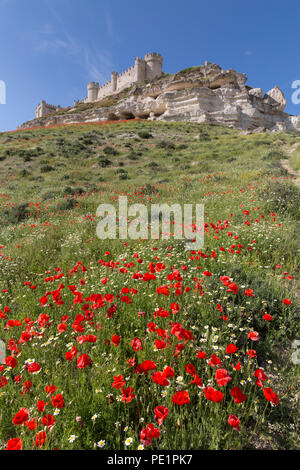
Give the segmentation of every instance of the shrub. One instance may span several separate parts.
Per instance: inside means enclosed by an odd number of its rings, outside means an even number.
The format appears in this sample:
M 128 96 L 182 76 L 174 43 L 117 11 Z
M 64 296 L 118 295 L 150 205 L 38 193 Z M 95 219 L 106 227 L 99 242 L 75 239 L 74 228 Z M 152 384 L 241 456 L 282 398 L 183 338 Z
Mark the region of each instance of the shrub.
M 41 168 L 41 173 L 44 173 L 49 172 L 54 170 L 54 167 L 50 166 L 52 165 L 47 164 L 46 165 L 42 165 Z
M 6 222 L 13 224 L 17 224 L 21 222 L 23 220 L 30 215 L 28 211 L 28 203 L 21 203 L 4 210 L 3 213 L 4 218 Z
M 159 148 L 163 149 L 174 150 L 176 148 L 174 143 L 167 141 L 163 140 L 159 142 L 155 145 Z
M 139 130 L 138 135 L 141 139 L 148 139 L 153 137 L 152 134 L 147 131 L 140 131 Z
M 113 163 L 111 161 L 103 156 L 102 156 L 100 157 L 99 158 L 98 163 L 100 167 L 104 168 L 109 166 Z
M 117 151 L 115 148 L 108 146 L 106 146 L 103 150 L 103 153 L 104 151 L 105 155 L 109 155 L 114 156 L 119 155 L 118 149 Z

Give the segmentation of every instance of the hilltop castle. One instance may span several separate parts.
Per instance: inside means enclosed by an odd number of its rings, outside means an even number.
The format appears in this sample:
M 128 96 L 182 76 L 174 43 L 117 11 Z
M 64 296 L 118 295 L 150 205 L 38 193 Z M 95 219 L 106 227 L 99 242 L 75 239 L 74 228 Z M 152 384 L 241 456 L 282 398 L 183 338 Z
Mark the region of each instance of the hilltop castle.
M 98 82 L 89 82 L 87 86 L 87 97 L 81 101 L 84 103 L 95 102 L 113 94 L 117 93 L 133 84 L 149 80 L 149 81 L 159 77 L 162 75 L 162 69 L 163 59 L 161 55 L 154 52 L 145 55 L 144 59 L 137 57 L 133 66 L 121 73 L 113 72 L 111 74 L 111 80 L 100 87 Z M 50 105 L 43 100 L 36 108 L 35 113 L 35 118 L 41 118 L 62 108 L 59 106 Z M 80 103 L 76 101 L 75 104 Z
M 95 82 L 88 82 L 87 88 L 88 96 L 82 101 L 87 102 L 94 102 L 104 98 L 109 95 L 119 92 L 133 84 L 149 80 L 149 81 L 162 75 L 162 67 L 163 59 L 161 55 L 154 52 L 155 53 L 149 53 L 145 55 L 144 60 L 137 57 L 133 66 L 120 74 L 116 72 L 111 72 L 111 80 L 99 88 L 99 83 Z
M 232 69 L 224 70 L 218 65 L 207 61 L 202 65 L 187 68 L 172 74 L 162 73 L 162 55 L 155 53 L 147 53 L 144 59 L 136 58 L 133 66 L 121 73 L 112 72 L 110 81 L 102 86 L 94 82 L 89 82 L 87 86 L 87 97 L 62 110 L 43 101 L 36 107 L 36 118 L 23 124 L 18 128 L 27 128 L 39 126 L 134 119 L 145 119 L 163 121 L 182 121 L 202 123 L 215 123 L 249 131 L 266 129 L 270 131 L 289 130 L 298 132 L 300 128 L 300 116 L 293 116 L 284 112 L 287 101 L 282 91 L 276 86 L 264 94 L 262 88 L 254 88 L 246 84 L 247 76 Z

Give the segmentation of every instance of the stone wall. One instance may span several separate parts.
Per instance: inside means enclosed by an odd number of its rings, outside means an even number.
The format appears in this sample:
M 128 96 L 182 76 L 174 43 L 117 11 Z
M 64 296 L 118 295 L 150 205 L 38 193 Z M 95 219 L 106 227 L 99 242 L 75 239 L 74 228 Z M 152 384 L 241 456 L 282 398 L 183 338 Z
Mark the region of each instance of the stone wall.
M 39 118 L 43 117 L 60 109 L 61 109 L 60 106 L 56 106 L 46 103 L 45 100 L 41 100 L 43 101 L 36 107 L 35 114 L 35 118 Z
M 89 82 L 87 87 L 88 91 L 88 96 L 82 102 L 92 102 L 100 100 L 114 93 L 117 93 L 130 86 L 134 83 L 138 83 L 147 80 L 152 80 L 162 75 L 162 67 L 163 59 L 161 55 L 156 53 L 147 53 L 144 59 L 136 58 L 134 65 L 125 71 L 119 74 L 116 72 L 112 72 L 111 79 L 110 81 L 100 87 L 98 82 Z

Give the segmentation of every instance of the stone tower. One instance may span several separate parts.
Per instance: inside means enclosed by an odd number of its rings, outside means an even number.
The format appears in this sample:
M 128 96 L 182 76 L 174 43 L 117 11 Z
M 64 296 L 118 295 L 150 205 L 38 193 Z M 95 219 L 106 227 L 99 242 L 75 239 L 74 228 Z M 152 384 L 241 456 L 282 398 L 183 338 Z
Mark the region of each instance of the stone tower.
M 117 72 L 112 72 L 111 75 L 111 91 L 114 92 L 117 90 L 117 86 L 118 74 Z
M 96 101 L 98 96 L 99 84 L 100 83 L 94 82 L 89 82 L 87 87 L 88 93 L 88 101 L 91 102 Z
M 154 52 L 153 53 L 149 53 L 145 55 L 144 59 L 146 64 L 146 80 L 152 80 L 157 77 L 161 76 L 162 72 L 162 67 L 163 59 L 161 55 Z
M 136 78 L 136 82 L 141 82 L 145 80 L 146 78 L 146 65 L 143 59 L 136 57 L 135 62 Z

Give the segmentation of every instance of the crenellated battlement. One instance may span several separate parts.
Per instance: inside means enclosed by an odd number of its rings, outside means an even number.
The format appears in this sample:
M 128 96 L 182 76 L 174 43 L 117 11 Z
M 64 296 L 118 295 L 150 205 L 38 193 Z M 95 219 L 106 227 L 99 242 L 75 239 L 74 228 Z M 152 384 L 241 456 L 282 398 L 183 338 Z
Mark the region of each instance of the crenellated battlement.
M 85 98 L 84 102 L 94 102 L 114 93 L 117 93 L 135 83 L 138 83 L 147 80 L 152 80 L 162 75 L 162 69 L 163 57 L 155 52 L 153 52 L 145 55 L 144 59 L 136 56 L 134 64 L 126 70 L 120 73 L 112 72 L 110 81 L 101 86 L 96 82 L 89 82 L 87 86 L 88 94 L 87 98 Z
M 99 87 L 99 83 L 97 82 L 92 82 L 94 81 L 88 83 L 88 88 L 97 88 Z
M 151 52 L 153 53 L 147 53 L 144 58 L 145 60 L 146 61 L 156 59 L 154 60 L 158 60 L 162 62 L 163 60 L 163 59 L 162 55 L 155 52 Z
M 46 103 L 45 99 L 44 101 L 43 99 L 40 104 L 36 107 L 35 112 L 35 118 L 40 118 L 45 116 L 60 109 L 61 109 L 60 105 L 57 106 Z

